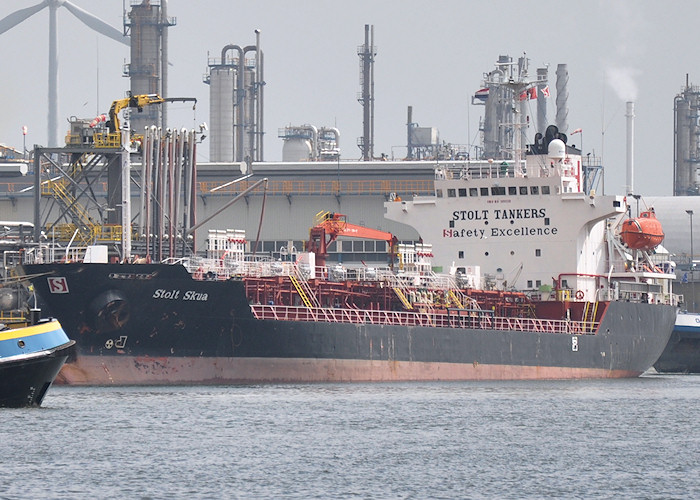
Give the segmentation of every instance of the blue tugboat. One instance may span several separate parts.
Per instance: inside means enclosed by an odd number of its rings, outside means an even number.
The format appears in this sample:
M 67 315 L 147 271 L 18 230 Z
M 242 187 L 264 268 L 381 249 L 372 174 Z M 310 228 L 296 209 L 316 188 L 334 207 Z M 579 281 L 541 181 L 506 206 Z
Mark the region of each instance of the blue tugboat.
M 0 330 L 0 407 L 23 407 L 40 406 L 46 393 L 71 353 L 75 342 L 69 339 L 58 321 L 53 319 L 38 322 L 32 325 L 6 326 Z

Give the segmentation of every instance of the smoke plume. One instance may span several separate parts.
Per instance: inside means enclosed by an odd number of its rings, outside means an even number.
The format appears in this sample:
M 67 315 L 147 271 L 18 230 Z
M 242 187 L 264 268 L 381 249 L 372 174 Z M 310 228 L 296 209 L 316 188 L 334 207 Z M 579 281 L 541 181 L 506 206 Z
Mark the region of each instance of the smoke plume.
M 607 82 L 621 100 L 626 101 L 637 101 L 638 87 L 636 81 L 639 71 L 630 67 L 614 67 L 607 70 Z

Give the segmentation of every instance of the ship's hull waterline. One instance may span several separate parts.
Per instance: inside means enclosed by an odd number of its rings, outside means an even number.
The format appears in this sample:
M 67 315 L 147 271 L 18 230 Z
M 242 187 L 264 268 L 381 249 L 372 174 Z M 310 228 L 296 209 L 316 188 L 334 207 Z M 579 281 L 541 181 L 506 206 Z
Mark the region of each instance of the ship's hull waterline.
M 66 364 L 56 382 L 81 385 L 138 384 L 244 384 L 257 383 L 547 379 L 636 377 L 652 366 L 666 345 L 676 316 L 672 306 L 611 301 L 595 333 L 577 334 L 474 328 L 256 319 L 246 298 L 242 281 L 196 281 L 180 266 L 156 265 L 74 264 L 41 264 L 25 266 L 27 274 L 44 276 L 34 279 L 35 286 L 71 337 L 77 341 L 77 359 Z M 65 278 L 68 293 L 50 293 L 47 276 Z

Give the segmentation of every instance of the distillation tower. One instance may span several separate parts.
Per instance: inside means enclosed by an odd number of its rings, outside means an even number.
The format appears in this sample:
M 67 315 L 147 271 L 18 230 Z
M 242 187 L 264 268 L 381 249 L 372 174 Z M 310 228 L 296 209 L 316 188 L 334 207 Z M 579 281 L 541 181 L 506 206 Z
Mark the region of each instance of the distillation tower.
M 674 177 L 673 192 L 674 196 L 700 195 L 700 187 L 698 180 L 697 169 L 700 162 L 700 128 L 698 112 L 700 108 L 700 87 L 689 84 L 686 74 L 686 83 L 679 94 L 674 98 Z
M 164 98 L 168 97 L 167 85 L 168 45 L 167 29 L 176 24 L 176 19 L 167 16 L 167 0 L 132 0 L 131 9 L 124 21 L 125 34 L 130 35 L 131 40 L 130 57 L 130 63 L 125 66 L 123 75 L 130 78 L 130 91 L 132 95 L 157 94 Z M 167 111 L 165 106 L 151 106 L 131 115 L 131 122 L 132 130 L 141 132 L 147 127 L 154 125 L 167 128 Z

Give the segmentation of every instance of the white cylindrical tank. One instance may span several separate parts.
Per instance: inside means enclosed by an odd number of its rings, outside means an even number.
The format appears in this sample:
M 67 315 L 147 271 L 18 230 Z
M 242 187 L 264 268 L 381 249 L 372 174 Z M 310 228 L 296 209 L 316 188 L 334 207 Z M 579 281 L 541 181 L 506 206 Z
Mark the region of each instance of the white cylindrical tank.
M 300 138 L 289 138 L 284 141 L 282 153 L 282 162 L 291 162 L 308 161 L 312 158 L 313 148 L 311 142 L 307 139 Z
M 236 77 L 236 71 L 234 67 L 228 66 L 211 66 L 209 78 L 210 88 L 210 162 L 229 162 L 234 161 L 234 93 Z

